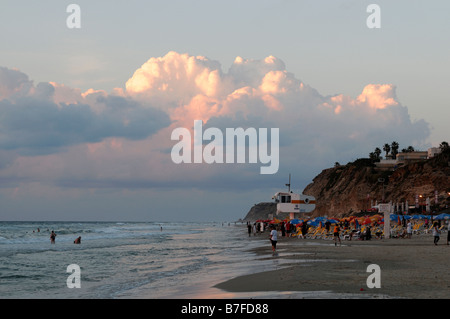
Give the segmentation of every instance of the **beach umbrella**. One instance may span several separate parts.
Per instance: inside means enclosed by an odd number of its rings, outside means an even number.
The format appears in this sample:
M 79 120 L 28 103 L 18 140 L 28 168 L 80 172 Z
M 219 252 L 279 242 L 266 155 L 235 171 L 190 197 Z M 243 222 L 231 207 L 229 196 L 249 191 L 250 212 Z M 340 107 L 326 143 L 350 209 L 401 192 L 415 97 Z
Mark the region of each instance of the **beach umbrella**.
M 450 219 L 450 214 L 443 213 L 441 214 L 440 214 L 434 217 L 435 220 L 439 220 Z
M 368 217 L 366 218 L 365 218 L 362 224 L 365 224 L 363 225 L 367 224 L 371 224 L 372 222 L 372 220 Z
M 314 220 L 311 220 L 306 223 L 311 226 L 316 227 L 319 225 L 319 222 L 318 222 Z
M 301 220 L 297 219 L 294 219 L 290 220 L 290 223 L 293 224 L 298 224 L 302 222 Z
M 335 224 L 340 222 L 339 221 L 335 219 L 328 219 L 328 220 L 331 224 Z

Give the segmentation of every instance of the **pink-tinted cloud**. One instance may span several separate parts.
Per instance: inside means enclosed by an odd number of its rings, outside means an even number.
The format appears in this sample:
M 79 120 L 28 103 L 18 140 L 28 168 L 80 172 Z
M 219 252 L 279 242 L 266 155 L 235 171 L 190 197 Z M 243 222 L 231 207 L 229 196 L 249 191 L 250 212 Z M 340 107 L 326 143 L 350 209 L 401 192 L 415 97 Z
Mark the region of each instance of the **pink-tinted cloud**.
M 3 69 L 0 78 L 0 113 L 3 119 L 19 119 L 17 126 L 12 126 L 10 121 L 0 121 L 0 157 L 8 160 L 9 166 L 0 166 L 0 176 L 11 179 L 47 181 L 69 187 L 96 187 L 149 188 L 169 185 L 183 187 L 238 187 L 249 187 L 259 173 L 259 165 L 228 165 L 224 164 L 176 165 L 170 160 L 170 150 L 175 143 L 170 137 L 173 129 L 177 127 L 192 129 L 194 120 L 203 120 L 205 127 L 212 126 L 220 129 L 242 127 L 268 128 L 275 127 L 280 129 L 280 174 L 295 170 L 298 175 L 309 176 L 335 162 L 366 155 L 382 143 L 396 140 L 402 145 L 421 145 L 429 136 L 428 124 L 424 120 L 412 121 L 406 107 L 402 106 L 395 93 L 395 86 L 390 84 L 367 84 L 359 96 L 353 97 L 344 95 L 324 96 L 288 71 L 283 61 L 273 55 L 259 61 L 237 57 L 227 72 L 223 71 L 219 62 L 200 56 L 170 52 L 165 56 L 151 58 L 141 66 L 125 84 L 125 89 L 119 88 L 110 93 L 95 88 L 85 92 L 52 82 L 34 86 L 25 74 L 15 70 Z M 28 117 L 33 112 L 28 125 L 23 125 L 23 119 Z M 53 148 L 43 142 L 53 141 Z M 26 99 L 34 103 L 31 109 Z

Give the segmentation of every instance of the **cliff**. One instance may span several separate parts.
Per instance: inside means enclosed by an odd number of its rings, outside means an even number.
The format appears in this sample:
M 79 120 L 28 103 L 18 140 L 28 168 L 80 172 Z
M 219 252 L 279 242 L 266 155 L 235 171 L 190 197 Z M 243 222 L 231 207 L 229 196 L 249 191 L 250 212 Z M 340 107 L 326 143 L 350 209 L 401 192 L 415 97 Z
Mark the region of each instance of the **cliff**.
M 323 170 L 304 190 L 303 194 L 315 196 L 316 200 L 316 208 L 312 214 L 312 217 L 327 215 L 331 217 L 338 217 L 351 215 L 370 208 L 371 204 L 375 205 L 376 201 L 381 202 L 384 194 L 386 202 L 400 203 L 408 201 L 409 206 L 415 205 L 416 195 L 422 195 L 419 200 L 419 206 L 425 207 L 428 196 L 433 210 L 440 210 L 450 205 L 450 149 L 433 158 L 412 163 L 400 167 L 393 171 L 380 171 L 375 166 L 373 160 L 367 159 L 359 159 L 346 165 L 341 165 Z M 259 203 L 251 208 L 244 219 L 252 221 L 260 219 L 269 219 L 271 214 L 276 217 L 276 203 Z M 435 204 L 435 191 L 438 191 L 438 202 Z
M 450 151 L 448 150 L 433 158 L 412 163 L 403 166 L 393 171 L 378 171 L 371 159 L 359 159 L 344 166 L 338 166 L 323 170 L 302 192 L 316 197 L 316 208 L 312 216 L 320 216 L 325 215 L 338 217 L 345 216 L 370 208 L 370 203 L 381 202 L 384 193 L 385 201 L 400 202 L 408 201 L 409 205 L 415 205 L 416 194 L 421 196 L 419 202 L 421 206 L 425 205 L 426 197 L 430 198 L 433 209 L 441 209 L 450 204 L 449 194 L 450 190 Z M 435 191 L 438 191 L 438 201 L 436 206 L 435 199 Z
M 256 204 L 251 208 L 243 220 L 246 221 L 251 221 L 253 222 L 260 219 L 265 220 L 270 218 L 270 216 L 276 217 L 276 203 L 272 202 L 261 202 L 263 203 Z

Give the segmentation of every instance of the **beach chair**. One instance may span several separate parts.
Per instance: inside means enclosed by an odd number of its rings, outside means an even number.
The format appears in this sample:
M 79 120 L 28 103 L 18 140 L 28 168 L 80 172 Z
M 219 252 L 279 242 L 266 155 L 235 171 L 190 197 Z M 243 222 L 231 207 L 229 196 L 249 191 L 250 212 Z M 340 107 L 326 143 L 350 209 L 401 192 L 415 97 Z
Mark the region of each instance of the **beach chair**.
M 425 228 L 424 231 L 425 234 L 428 234 L 428 232 L 432 232 L 433 226 L 432 224 L 429 228 Z
M 422 226 L 422 223 L 418 223 L 414 225 L 412 230 L 413 232 L 413 234 L 419 234 L 421 226 Z
M 312 235 L 311 235 L 313 239 L 315 239 L 317 235 L 320 231 L 320 227 L 317 227 L 317 228 L 313 230 Z
M 322 232 L 321 233 L 321 239 L 327 239 L 329 232 L 326 228 L 323 228 Z

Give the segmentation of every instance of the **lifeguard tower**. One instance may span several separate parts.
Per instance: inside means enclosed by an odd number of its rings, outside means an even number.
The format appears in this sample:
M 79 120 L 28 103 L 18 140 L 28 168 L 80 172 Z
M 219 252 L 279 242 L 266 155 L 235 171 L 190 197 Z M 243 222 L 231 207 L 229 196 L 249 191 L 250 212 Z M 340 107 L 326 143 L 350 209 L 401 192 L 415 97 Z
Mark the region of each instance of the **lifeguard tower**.
M 290 190 L 290 174 L 289 177 L 289 184 L 285 184 L 288 186 L 288 192 L 278 192 L 272 197 L 277 204 L 277 215 L 284 213 L 289 214 L 289 218 L 292 219 L 299 217 L 304 214 L 312 212 L 315 208 L 316 200 L 314 196 L 307 195 L 294 193 Z

